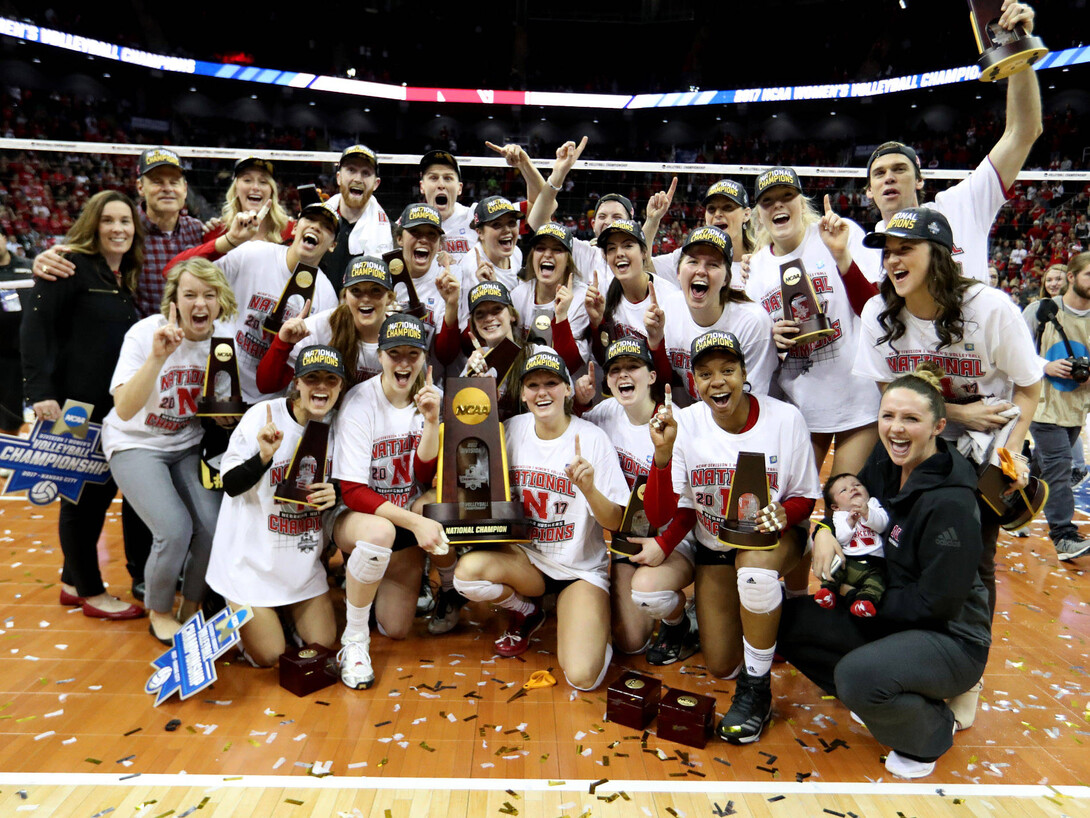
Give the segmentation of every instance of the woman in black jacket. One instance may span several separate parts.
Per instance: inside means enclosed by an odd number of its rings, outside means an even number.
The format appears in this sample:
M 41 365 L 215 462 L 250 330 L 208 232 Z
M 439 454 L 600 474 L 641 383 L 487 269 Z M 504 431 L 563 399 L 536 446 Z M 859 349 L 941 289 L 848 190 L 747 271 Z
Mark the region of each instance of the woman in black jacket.
M 133 293 L 143 262 L 143 231 L 135 206 L 127 196 L 115 191 L 102 191 L 91 198 L 63 241 L 76 268 L 72 277 L 35 285 L 20 331 L 25 394 L 39 420 L 54 421 L 61 419 L 61 408 L 68 399 L 94 404 L 90 422 L 101 422 L 113 405 L 109 387 L 126 332 L 138 320 Z M 98 564 L 97 545 L 106 512 L 118 488 L 111 477 L 104 485 L 85 484 L 78 504 L 63 499 L 59 515 L 59 536 L 64 557 L 60 603 L 81 606 L 86 616 L 108 619 L 130 619 L 145 615 L 143 607 L 128 605 L 105 591 Z
M 986 591 L 977 570 L 982 547 L 980 518 L 975 499 L 976 475 L 972 465 L 939 437 L 945 425 L 945 405 L 938 389 L 938 377 L 925 365 L 889 384 L 882 398 L 878 421 L 880 440 L 858 477 L 891 515 L 885 547 L 888 581 L 875 619 L 853 617 L 844 606 L 827 611 L 807 597 L 785 602 L 777 644 L 779 652 L 826 692 L 836 696 L 860 718 L 878 741 L 892 747 L 885 764 L 891 774 L 909 778 L 925 777 L 934 771 L 935 760 L 951 747 L 956 718 L 945 700 L 969 690 L 984 672 L 990 644 L 990 617 Z

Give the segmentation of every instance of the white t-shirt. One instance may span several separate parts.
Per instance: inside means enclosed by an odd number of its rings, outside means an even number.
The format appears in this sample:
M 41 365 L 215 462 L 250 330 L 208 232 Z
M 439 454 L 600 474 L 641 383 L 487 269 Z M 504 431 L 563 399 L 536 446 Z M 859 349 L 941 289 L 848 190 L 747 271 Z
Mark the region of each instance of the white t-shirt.
M 699 542 L 711 550 L 724 551 L 733 548 L 718 541 L 719 526 L 726 520 L 731 484 L 740 451 L 764 453 L 771 502 L 790 497 L 820 498 L 821 491 L 808 429 L 799 411 L 794 406 L 763 395 L 759 400 L 759 416 L 753 428 L 739 434 L 730 434 L 716 424 L 709 407 L 702 402 L 680 410 L 675 415 L 678 425 L 672 460 L 673 492 L 679 496 L 678 507 L 695 509 L 697 521 L 694 530 Z
M 682 253 L 681 247 L 669 253 L 654 256 L 652 260 L 656 277 L 660 277 L 680 288 L 678 270 Z M 733 261 L 731 267 L 731 287 L 735 289 L 744 290 L 745 286 L 743 280 L 742 265 L 740 261 Z M 734 254 L 740 256 L 740 251 L 736 248 Z
M 576 266 L 584 280 L 588 285 L 593 282 L 593 272 L 598 271 L 601 290 L 604 296 L 605 290 L 604 279 L 609 269 L 605 259 L 604 253 L 597 245 L 597 239 L 589 241 L 575 237 L 573 241 L 572 255 Z
M 231 251 L 215 262 L 223 272 L 235 295 L 239 312 L 234 323 L 234 339 L 239 367 L 240 384 L 243 397 L 247 403 L 254 404 L 266 398 L 256 387 L 256 373 L 258 365 L 271 343 L 273 336 L 262 329 L 262 322 L 274 309 L 292 273 L 287 267 L 286 256 L 290 247 L 252 240 Z M 324 273 L 319 270 L 317 274 L 311 312 L 333 309 L 337 304 L 337 295 Z
M 567 479 L 565 468 L 574 460 L 575 436 L 579 436 L 582 455 L 595 468 L 594 484 L 606 498 L 622 506 L 629 500 L 629 491 L 613 445 L 603 431 L 589 422 L 573 417 L 565 433 L 555 440 L 540 440 L 535 429 L 535 418 L 527 412 L 505 422 L 505 435 L 512 499 L 520 499 L 533 527 L 532 542 L 522 547 L 533 564 L 546 575 L 556 579 L 582 579 L 609 592 L 608 557 L 601 526 L 597 523 L 582 492 Z
M 511 293 L 512 302 L 519 316 L 519 327 L 524 335 L 530 331 L 536 313 L 547 314 L 551 319 L 555 316 L 554 302 L 550 300 L 545 304 L 536 304 L 536 283 L 533 279 L 519 282 Z M 585 308 L 586 285 L 581 282 L 575 284 L 572 301 L 569 306 L 568 321 L 581 358 L 585 361 L 590 358 L 590 343 L 586 337 L 589 326 L 589 320 Z
M 469 293 L 480 282 L 477 276 L 478 265 L 476 251 L 471 249 L 459 262 L 457 268 L 452 267 L 452 272 L 460 281 L 459 327 L 462 331 L 468 326 L 469 316 Z M 510 294 L 519 282 L 518 274 L 522 267 L 522 251 L 516 246 L 513 253 L 508 259 L 509 267 L 505 269 L 495 265 L 496 277 L 507 289 Z M 482 261 L 485 257 L 482 250 L 481 255 Z
M 830 433 L 852 429 L 876 422 L 880 395 L 873 383 L 852 373 L 860 318 L 853 311 L 835 261 L 819 236 L 819 224 L 813 224 L 796 250 L 784 256 L 773 255 L 770 245 L 763 248 L 751 257 L 747 294 L 765 309 L 775 322 L 783 317 L 780 264 L 800 259 L 836 334 L 810 343 L 797 345 L 789 351 L 780 366 L 778 384 L 787 398 L 801 410 L 811 433 Z M 854 222 L 846 219 L 852 234 L 852 241 L 861 240 L 864 233 Z
M 304 505 L 280 503 L 274 499 L 275 488 L 286 476 L 304 427 L 295 421 L 284 398 L 278 397 L 257 404 L 249 409 L 233 432 L 221 466 L 224 474 L 259 453 L 257 434 L 266 424 L 267 406 L 271 406 L 274 423 L 284 436 L 269 468 L 254 487 L 235 497 L 224 495 L 216 528 L 207 575 L 208 585 L 230 601 L 262 607 L 273 607 L 291 604 L 319 596 L 329 589 L 320 557 L 330 535 L 331 519 L 329 514 Z M 327 469 L 333 461 L 335 433 L 331 429 L 327 451 Z
M 311 334 L 296 344 L 290 352 L 288 358 L 288 364 L 294 367 L 299 354 L 306 348 L 315 345 L 329 345 L 333 335 L 330 319 L 335 309 L 328 309 L 318 313 L 313 313 L 303 320 Z M 356 364 L 356 382 L 360 383 L 381 372 L 381 365 L 378 355 L 378 343 L 369 343 L 357 341 L 358 350 Z
M 962 404 L 986 398 L 1010 401 L 1015 385 L 1030 386 L 1041 379 L 1046 361 L 1037 355 L 1027 326 L 1017 308 L 1003 292 L 983 284 L 975 284 L 966 291 L 962 304 L 964 338 L 940 350 L 933 322 L 919 319 L 903 308 L 899 316 L 905 325 L 905 334 L 895 342 L 878 343 L 878 338 L 884 334 L 877 317 L 886 307 L 881 295 L 871 298 L 864 307 L 854 374 L 881 383 L 888 383 L 903 374 L 911 373 L 922 360 L 935 361 L 949 374 L 940 381 L 944 399 L 948 403 Z M 948 422 L 941 437 L 955 441 L 965 429 L 959 424 Z
M 644 319 L 645 313 L 651 302 L 649 289 L 646 297 L 638 303 L 632 303 L 622 294 L 612 315 L 605 315 L 605 321 L 613 320 L 614 332 L 612 340 L 628 337 L 638 337 L 646 339 L 647 335 Z M 680 292 L 675 285 L 655 277 L 654 284 L 659 305 L 665 310 L 664 305 L 673 293 Z M 604 278 L 600 277 L 601 287 L 600 291 L 604 299 L 608 297 L 609 286 L 615 277 L 611 270 L 607 270 Z
M 390 502 L 407 510 L 423 491 L 416 478 L 413 462 L 425 421 L 413 402 L 401 410 L 393 406 L 382 391 L 381 377 L 375 377 L 350 389 L 338 411 L 335 426 L 341 450 L 333 475 L 339 479 L 366 485 Z
M 620 467 L 630 489 L 640 475 L 649 475 L 654 453 L 654 448 L 650 435 L 648 424 L 633 424 L 621 404 L 612 397 L 602 401 L 583 414 L 582 418 L 592 423 L 604 431 L 616 451 Z
M 846 557 L 885 556 L 882 535 L 889 524 L 889 516 L 877 499 L 872 497 L 867 502 L 867 515 L 853 526 L 851 522 L 851 512 L 837 509 L 833 513 L 834 533 L 843 550 Z
M 203 433 L 196 414 L 198 401 L 202 393 L 210 342 L 184 340 L 166 360 L 157 378 L 157 387 L 152 390 L 145 403 L 131 419 L 124 421 L 118 416 L 116 408 L 110 410 L 103 422 L 102 435 L 103 452 L 108 459 L 116 452 L 134 448 L 146 448 L 164 451 L 178 451 L 197 445 Z M 127 331 L 111 381 L 110 393 L 114 394 L 138 372 L 151 355 L 155 330 L 168 323 L 162 315 L 151 315 L 139 321 Z M 224 330 L 217 325 L 216 334 Z
M 991 227 L 999 210 L 1008 199 L 998 172 L 987 156 L 967 177 L 952 187 L 937 194 L 934 201 L 919 206 L 933 208 L 943 214 L 949 221 L 954 239 L 953 260 L 961 264 L 964 275 L 986 284 L 989 280 L 988 269 L 989 261 L 988 242 Z M 881 265 L 881 249 L 867 249 L 867 253 L 877 260 L 869 263 Z M 885 230 L 885 220 L 876 223 L 875 231 Z
M 376 198 L 371 196 L 360 217 L 353 226 L 348 239 L 348 251 L 351 256 L 364 254 L 380 258 L 383 254 L 392 250 L 394 246 L 391 227 L 387 214 Z M 338 193 L 333 195 L 327 200 L 326 205 L 339 211 L 341 197 Z
M 456 202 L 454 206 L 454 211 L 450 217 L 442 222 L 443 235 L 441 248 L 451 255 L 457 264 L 468 253 L 472 254 L 472 249 L 479 239 L 476 229 L 470 228 L 475 204 L 468 207 Z
M 750 302 L 726 302 L 719 320 L 709 327 L 700 326 L 692 317 L 683 293 L 679 291 L 671 294 L 661 304 L 666 317 L 664 342 L 671 366 L 686 386 L 690 401 L 698 400 L 691 369 L 690 352 L 692 341 L 704 333 L 714 330 L 728 331 L 734 334 L 741 344 L 745 359 L 747 379 L 751 385 L 753 394 L 767 395 L 779 361 L 772 335 L 772 320 L 760 305 Z

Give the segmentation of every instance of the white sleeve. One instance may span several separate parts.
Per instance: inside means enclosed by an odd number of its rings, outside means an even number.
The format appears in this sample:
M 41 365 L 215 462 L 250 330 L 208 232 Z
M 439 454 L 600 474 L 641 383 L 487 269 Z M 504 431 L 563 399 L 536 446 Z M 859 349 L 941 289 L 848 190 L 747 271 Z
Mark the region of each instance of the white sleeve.
M 673 492 L 678 496 L 678 508 L 695 509 L 694 495 L 690 484 L 685 455 L 685 441 L 682 435 L 682 429 L 679 418 L 678 434 L 675 439 L 671 462 L 672 469 L 671 476 Z M 689 433 L 686 429 L 686 438 Z
M 747 310 L 744 314 L 745 321 L 740 323 L 733 329 L 742 345 L 746 360 L 746 371 L 753 393 L 757 395 L 767 395 L 779 364 L 779 360 L 772 333 L 773 322 L 768 314 L 756 304 L 754 309 Z
M 849 512 L 841 510 L 837 510 L 833 512 L 833 519 L 835 536 L 839 544 L 844 548 L 851 542 L 854 532 L 853 528 L 849 523 Z
M 467 252 L 458 263 L 457 267 L 451 272 L 459 278 L 460 285 L 458 319 L 460 331 L 464 332 L 469 325 L 470 314 L 469 309 L 469 293 L 478 282 L 476 275 L 477 266 L 475 252 Z M 475 250 L 471 246 L 470 251 Z
M 600 251 L 597 245 L 582 239 L 576 238 L 573 243 L 573 258 L 577 268 L 587 281 L 588 287 L 592 280 L 592 272 L 598 265 L 600 258 Z
M 864 522 L 873 531 L 878 534 L 883 534 L 889 524 L 889 515 L 881 505 L 877 498 L 872 498 L 867 502 L 868 514 Z
M 339 445 L 338 459 L 334 462 L 333 477 L 365 485 L 370 485 L 370 466 L 374 435 L 374 420 L 373 413 L 365 410 L 374 408 L 368 402 L 338 412 L 334 427 Z
M 252 249 L 249 241 L 231 250 L 213 263 L 220 268 L 229 284 L 233 287 L 238 276 L 242 272 L 245 261 Z M 245 305 L 239 304 L 240 313 L 244 311 Z
M 878 339 L 883 334 L 877 317 L 886 304 L 879 294 L 869 300 L 864 307 L 860 319 L 858 344 L 852 374 L 871 379 L 879 383 L 890 383 L 894 377 L 884 358 L 882 350 L 888 348 L 885 344 L 879 346 Z
M 109 392 L 113 394 L 132 377 L 144 364 L 150 356 L 151 351 L 150 338 L 143 320 L 134 325 L 126 332 L 121 350 L 112 377 Z
M 653 269 L 656 276 L 670 282 L 675 285 L 679 285 L 678 272 L 678 266 L 681 254 L 681 249 L 679 248 L 669 253 L 656 256 L 652 258 Z
M 241 419 L 238 425 L 232 433 L 226 450 L 221 461 L 221 473 L 225 473 L 247 461 L 260 451 L 257 441 L 257 432 L 265 423 L 267 401 L 263 401 L 250 408 Z
M 985 234 L 989 232 L 998 212 L 1008 199 L 998 172 L 992 164 L 990 158 L 986 158 L 963 180 L 951 188 L 935 195 L 935 205 L 943 212 L 956 211 L 960 214 L 969 213 L 975 229 Z
M 312 312 L 316 312 L 330 310 L 336 307 L 338 303 L 338 298 L 336 292 L 325 273 L 319 270 L 317 276 Z
M 814 499 L 820 498 L 822 494 L 809 431 L 801 414 L 796 408 L 788 404 L 794 418 L 791 427 L 791 441 L 792 451 L 780 454 L 790 457 L 790 468 L 784 479 L 780 497 L 804 497 Z
M 1018 386 L 1029 386 L 1042 380 L 1045 361 L 1037 355 L 1032 337 L 1026 324 L 1016 306 L 1004 295 L 997 291 L 986 291 L 996 293 L 998 303 L 994 320 L 985 320 L 989 349 L 993 353 L 996 367 Z
M 605 433 L 599 430 L 593 437 L 593 450 L 591 462 L 595 470 L 594 485 L 609 500 L 623 507 L 627 504 L 631 493 L 621 468 L 617 453 Z

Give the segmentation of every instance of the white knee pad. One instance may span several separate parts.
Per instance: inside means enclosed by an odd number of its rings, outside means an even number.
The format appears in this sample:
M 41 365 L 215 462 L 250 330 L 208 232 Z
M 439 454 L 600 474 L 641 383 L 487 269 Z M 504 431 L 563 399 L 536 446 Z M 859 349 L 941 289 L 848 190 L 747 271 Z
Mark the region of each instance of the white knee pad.
M 454 576 L 454 587 L 458 592 L 471 601 L 484 602 L 494 602 L 504 595 L 504 585 L 483 580 L 464 580 Z
M 768 614 L 780 607 L 782 600 L 782 592 L 777 571 L 770 569 L 747 567 L 737 568 L 737 584 L 740 602 L 745 609 L 755 614 Z
M 591 686 L 587 687 L 579 687 L 571 683 L 565 672 L 565 679 L 572 688 L 586 692 L 595 690 L 601 685 L 609 669 L 613 655 L 613 649 L 612 644 L 607 643 L 605 647 L 604 659 L 602 668 L 597 678 Z
M 389 563 L 391 555 L 390 549 L 381 547 L 372 543 L 358 540 L 346 563 L 346 570 L 356 580 L 366 585 L 372 584 L 381 580 L 384 575 Z
M 659 591 L 647 592 L 631 590 L 631 599 L 638 608 L 656 620 L 660 620 L 666 617 L 676 608 L 680 598 L 676 591 Z

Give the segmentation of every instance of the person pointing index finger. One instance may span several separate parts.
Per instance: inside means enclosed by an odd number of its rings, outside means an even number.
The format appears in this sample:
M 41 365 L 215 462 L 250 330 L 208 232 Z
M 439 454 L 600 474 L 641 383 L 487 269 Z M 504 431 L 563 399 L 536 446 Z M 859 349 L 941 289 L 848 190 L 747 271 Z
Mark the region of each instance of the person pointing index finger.
M 267 425 L 272 425 L 273 421 L 271 409 L 271 403 L 266 405 L 267 413 Z
M 170 305 L 169 316 L 168 321 L 171 327 L 177 328 L 178 324 L 177 317 L 178 312 L 177 309 L 177 305 L 175 302 L 171 302 Z
M 427 369 L 426 378 L 426 387 L 433 387 L 433 368 L 430 364 Z
M 575 439 L 575 456 L 580 459 L 581 455 L 580 438 L 579 434 L 576 434 Z

